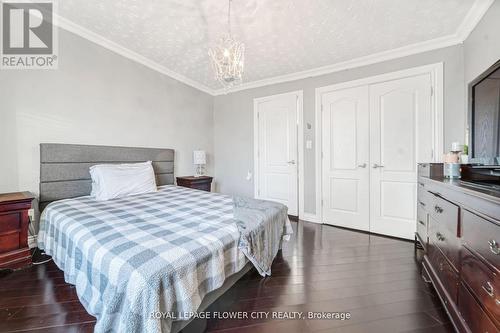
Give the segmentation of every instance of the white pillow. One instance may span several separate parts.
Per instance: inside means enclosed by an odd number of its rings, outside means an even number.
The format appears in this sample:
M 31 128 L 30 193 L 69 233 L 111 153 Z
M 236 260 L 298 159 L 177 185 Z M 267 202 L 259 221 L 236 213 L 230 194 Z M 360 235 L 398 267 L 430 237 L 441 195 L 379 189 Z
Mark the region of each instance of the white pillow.
M 92 181 L 92 190 L 91 194 L 97 201 L 103 201 L 126 196 L 153 192 L 157 191 L 155 176 L 151 161 L 142 163 L 124 164 L 107 164 L 95 165 L 89 168 Z

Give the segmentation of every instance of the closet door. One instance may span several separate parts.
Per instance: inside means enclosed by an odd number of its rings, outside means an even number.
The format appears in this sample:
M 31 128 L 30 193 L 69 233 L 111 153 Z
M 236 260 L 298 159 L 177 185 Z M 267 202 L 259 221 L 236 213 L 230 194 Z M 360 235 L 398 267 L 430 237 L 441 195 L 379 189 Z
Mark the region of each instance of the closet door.
M 329 92 L 322 95 L 322 149 L 323 153 L 322 164 L 322 192 L 323 222 L 339 226 L 369 231 L 369 137 L 368 86 L 359 87 Z
M 369 89 L 370 103 L 370 231 L 403 238 L 413 239 L 416 226 L 417 162 L 432 161 L 432 125 L 431 82 L 430 75 L 417 76 L 370 85 Z

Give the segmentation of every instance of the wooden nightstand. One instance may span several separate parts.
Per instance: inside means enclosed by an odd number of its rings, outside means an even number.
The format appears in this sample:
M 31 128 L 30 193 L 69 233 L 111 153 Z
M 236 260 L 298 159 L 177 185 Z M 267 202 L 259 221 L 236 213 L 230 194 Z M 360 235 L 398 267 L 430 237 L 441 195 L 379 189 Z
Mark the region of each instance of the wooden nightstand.
M 34 197 L 28 192 L 11 193 L 0 194 L 0 268 L 5 268 L 16 269 L 31 265 L 31 254 L 28 245 L 28 233 L 29 219 L 28 212 L 31 207 L 31 203 Z
M 186 176 L 182 177 L 177 177 L 177 185 L 194 189 L 202 190 L 210 192 L 211 190 L 211 185 L 213 177 L 205 176 L 196 177 L 192 176 Z

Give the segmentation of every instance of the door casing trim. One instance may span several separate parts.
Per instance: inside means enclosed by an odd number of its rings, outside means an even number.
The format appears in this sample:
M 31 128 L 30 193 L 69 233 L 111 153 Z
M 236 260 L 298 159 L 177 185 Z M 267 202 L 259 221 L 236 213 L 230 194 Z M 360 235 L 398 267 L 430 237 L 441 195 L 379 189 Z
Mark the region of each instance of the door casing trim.
M 320 149 L 315 149 L 315 176 L 316 216 L 312 216 L 318 223 L 323 223 L 322 194 L 322 152 L 323 148 L 322 141 L 321 107 L 322 101 L 322 95 L 329 92 L 366 85 L 378 83 L 426 74 L 430 74 L 431 78 L 431 86 L 433 90 L 432 98 L 433 130 L 433 161 L 437 162 L 442 155 L 444 150 L 444 146 L 443 111 L 444 107 L 443 103 L 444 93 L 443 62 L 439 62 L 433 64 L 415 67 L 383 74 L 316 88 L 315 91 L 315 135 L 316 147 Z
M 298 203 L 298 211 L 299 219 L 306 219 L 307 217 L 304 211 L 304 136 L 303 119 L 304 121 L 303 112 L 303 90 L 298 90 L 289 92 L 271 95 L 263 97 L 255 98 L 253 100 L 254 116 L 253 114 L 254 140 L 253 139 L 254 147 L 254 197 L 259 198 L 258 191 L 259 193 L 259 174 L 258 133 L 258 105 L 263 102 L 271 100 L 277 97 L 282 97 L 288 95 L 293 95 L 297 97 L 297 160 L 297 179 L 298 185 L 297 189 Z

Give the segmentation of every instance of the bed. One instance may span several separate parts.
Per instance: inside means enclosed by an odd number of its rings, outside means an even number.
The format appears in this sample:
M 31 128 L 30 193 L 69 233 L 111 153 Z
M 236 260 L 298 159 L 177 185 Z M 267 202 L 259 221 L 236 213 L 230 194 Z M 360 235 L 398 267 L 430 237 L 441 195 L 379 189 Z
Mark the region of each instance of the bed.
M 86 310 L 97 318 L 95 332 L 115 331 L 140 332 L 177 332 L 189 323 L 193 312 L 202 311 L 250 269 L 256 268 L 262 276 L 271 274 L 270 266 L 281 245 L 281 241 L 291 233 L 286 207 L 280 204 L 189 189 L 173 185 L 174 151 L 169 149 L 136 148 L 52 144 L 41 144 L 40 206 L 42 210 L 38 243 L 51 256 L 58 267 L 63 270 L 66 282 L 74 284 L 79 298 Z M 88 168 L 93 165 L 104 163 L 140 162 L 152 160 L 158 186 L 158 192 L 125 197 L 106 201 L 97 201 L 89 196 L 91 186 Z

